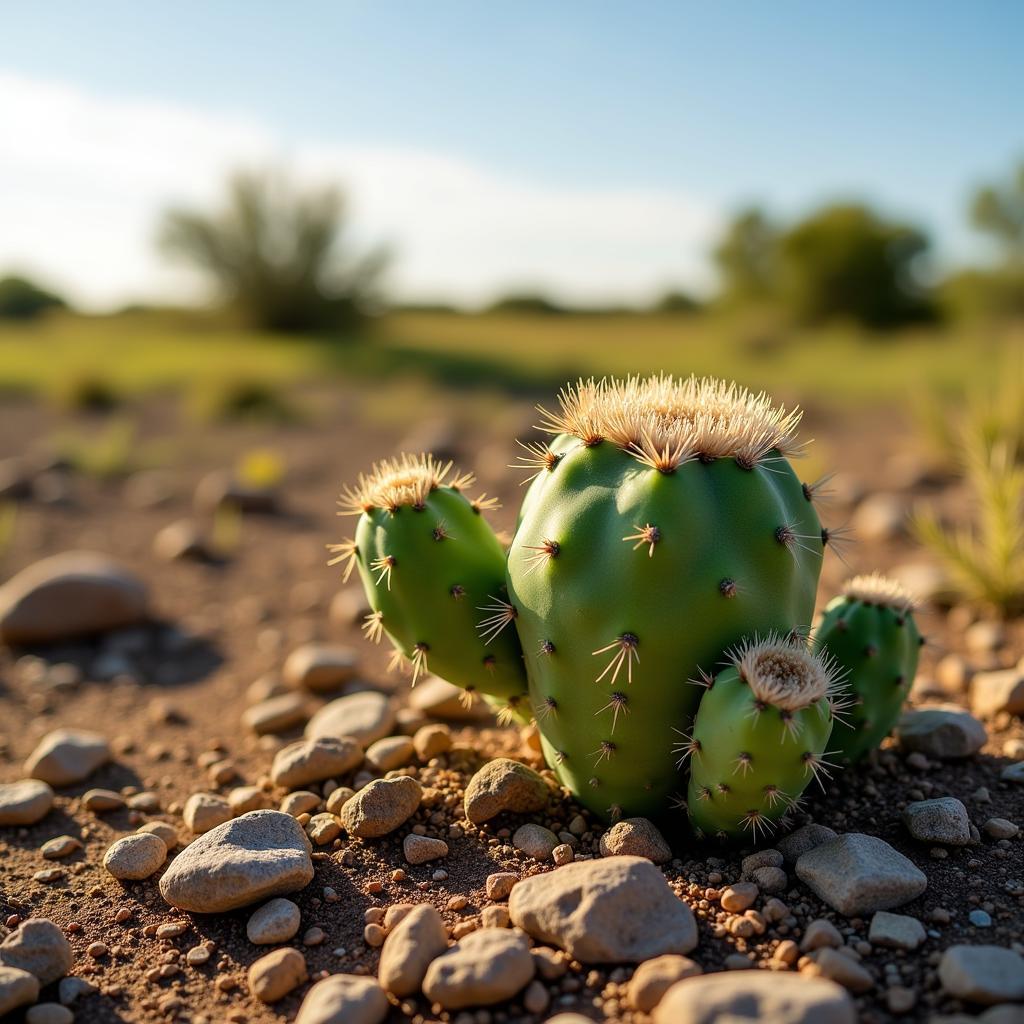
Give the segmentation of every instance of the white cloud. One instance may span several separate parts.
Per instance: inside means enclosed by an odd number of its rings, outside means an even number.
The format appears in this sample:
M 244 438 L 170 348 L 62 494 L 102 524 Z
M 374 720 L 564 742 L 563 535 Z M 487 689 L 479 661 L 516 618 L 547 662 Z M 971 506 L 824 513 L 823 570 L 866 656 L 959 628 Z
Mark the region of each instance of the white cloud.
M 20 266 L 44 276 L 90 308 L 104 308 L 132 299 L 181 300 L 199 295 L 198 280 L 167 267 L 153 247 L 153 233 L 159 211 L 170 202 L 213 203 L 226 173 L 241 166 L 286 162 L 303 178 L 340 180 L 350 192 L 355 231 L 363 241 L 388 241 L 398 254 L 390 279 L 393 292 L 406 297 L 439 297 L 473 303 L 513 287 L 540 287 L 575 301 L 644 301 L 671 284 L 703 289 L 709 282 L 706 253 L 720 222 L 716 211 L 681 192 L 587 186 L 565 187 L 508 176 L 462 159 L 424 151 L 339 146 L 315 141 L 286 150 L 267 126 L 247 118 L 151 101 L 96 96 L 63 84 L 0 73 L 0 267 Z

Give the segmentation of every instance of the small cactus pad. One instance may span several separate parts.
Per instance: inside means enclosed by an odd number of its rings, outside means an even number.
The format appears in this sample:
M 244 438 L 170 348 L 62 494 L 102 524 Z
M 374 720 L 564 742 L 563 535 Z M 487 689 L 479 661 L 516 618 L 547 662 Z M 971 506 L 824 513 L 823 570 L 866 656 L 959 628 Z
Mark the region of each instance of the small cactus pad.
M 485 499 L 469 500 L 462 491 L 473 484 L 472 475 L 453 475 L 451 463 L 440 464 L 430 456 L 405 455 L 378 464 L 343 496 L 341 514 L 359 515 L 354 540 L 335 546 L 336 560 L 346 562 L 346 575 L 357 566 L 372 609 L 363 630 L 375 641 L 386 632 L 396 648 L 396 663 L 411 664 L 413 683 L 428 670 L 473 693 L 487 695 L 518 720 L 530 719 L 527 686 L 520 646 L 505 593 L 505 551 L 480 511 L 494 504 Z
M 856 762 L 877 746 L 895 725 L 915 675 L 922 640 L 914 619 L 914 603 L 910 595 L 896 582 L 877 574 L 853 578 L 843 587 L 843 593 L 828 604 L 815 634 L 815 642 L 821 650 L 828 653 L 847 673 L 852 703 L 843 721 L 837 722 L 831 741 L 841 762 Z
M 775 823 L 794 805 L 810 782 L 828 777 L 830 766 L 826 749 L 839 702 L 837 672 L 827 657 L 809 652 L 802 640 L 772 638 L 744 642 L 730 657 L 728 666 L 707 683 L 691 732 L 677 734 L 676 756 L 690 767 L 687 807 L 692 826 L 700 834 L 728 839 L 755 840 L 774 831 Z

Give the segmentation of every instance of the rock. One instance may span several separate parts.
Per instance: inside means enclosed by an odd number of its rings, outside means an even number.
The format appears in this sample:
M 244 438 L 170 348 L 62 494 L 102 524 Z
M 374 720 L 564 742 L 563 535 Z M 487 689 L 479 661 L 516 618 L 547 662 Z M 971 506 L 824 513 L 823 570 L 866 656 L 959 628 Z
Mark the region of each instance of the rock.
M 432 717 L 456 721 L 467 721 L 476 722 L 485 721 L 493 717 L 489 706 L 482 700 L 477 697 L 468 707 L 463 702 L 466 698 L 466 691 L 435 676 L 428 676 L 419 681 L 408 697 L 408 703 L 411 708 L 419 710 Z
M 246 927 L 246 934 L 249 941 L 254 944 L 261 945 L 287 942 L 297 934 L 301 921 L 300 909 L 295 903 L 287 899 L 279 897 L 271 900 L 255 911 L 248 920 Z
M 812 920 L 806 927 L 799 948 L 801 952 L 808 953 L 825 948 L 840 948 L 843 944 L 843 939 L 841 934 L 832 922 L 823 918 Z
M 308 979 L 308 974 L 305 960 L 302 954 L 291 948 L 282 948 L 266 954 L 254 962 L 248 969 L 248 985 L 250 993 L 264 1003 L 275 1003 Z
M 82 849 L 83 844 L 75 837 L 68 835 L 62 835 L 46 841 L 40 848 L 40 853 L 45 859 L 56 860 L 65 858 Z
M 559 845 L 559 838 L 548 829 L 538 824 L 529 823 L 521 826 L 515 831 L 512 838 L 513 846 L 528 856 L 538 861 L 546 861 L 551 859 L 553 850 Z
M 497 872 L 488 875 L 485 884 L 485 891 L 488 899 L 497 901 L 506 899 L 519 879 L 516 874 L 508 872 Z
M 837 949 L 823 948 L 812 956 L 818 972 L 821 976 L 837 983 L 852 992 L 859 994 L 869 991 L 874 987 L 874 980 L 870 972 L 854 959 Z
M 301 790 L 288 794 L 282 801 L 279 809 L 283 812 L 295 817 L 305 813 L 313 813 L 322 803 L 321 797 L 315 792 Z M 349 790 L 350 796 L 353 791 Z
M 60 980 L 58 984 L 58 997 L 61 1004 L 67 1006 L 74 1004 L 81 997 L 98 991 L 95 985 L 83 978 L 68 976 Z
M 36 1002 L 40 989 L 40 982 L 35 976 L 27 971 L 4 965 L 0 965 L 0 1017 L 4 1017 L 19 1007 Z
M 371 782 L 346 802 L 341 809 L 340 815 L 343 825 L 349 834 L 361 838 L 376 838 L 387 834 L 397 828 L 416 812 L 422 797 L 422 788 L 416 780 L 409 777 L 398 777 L 391 779 L 381 779 Z
M 913 917 L 879 910 L 872 918 L 869 929 L 868 941 L 873 945 L 910 951 L 915 949 L 926 940 L 926 932 L 921 922 Z
M 542 810 L 546 806 L 549 796 L 548 786 L 538 773 L 521 763 L 507 758 L 498 758 L 487 763 L 472 776 L 466 788 L 464 801 L 467 818 L 475 824 L 481 824 L 504 812 L 521 813 L 530 813 Z
M 976 927 L 983 928 L 991 927 L 992 923 L 991 915 L 986 911 L 978 909 L 969 911 L 968 918 L 969 923 Z
M 448 751 L 452 745 L 451 732 L 447 725 L 439 723 L 433 723 L 421 726 L 412 737 L 415 754 L 423 763 Z
M 751 874 L 752 881 L 756 884 L 761 892 L 772 893 L 782 892 L 788 887 L 789 881 L 788 876 L 784 870 L 780 867 L 768 865 L 763 865 L 753 870 Z
M 987 734 L 983 724 L 967 712 L 955 705 L 942 705 L 904 712 L 901 716 L 896 731 L 896 737 L 900 747 L 907 752 L 917 752 L 942 760 L 965 758 L 977 753 L 987 742 Z
M 1016 837 L 1020 830 L 1016 824 L 1006 819 L 1000 818 L 991 818 L 986 821 L 982 827 L 984 832 L 992 838 L 997 839 L 1011 839 Z
M 330 622 L 336 626 L 345 627 L 361 625 L 372 611 L 363 589 L 361 585 L 357 584 L 338 591 L 331 600 L 328 615 Z
M 384 772 L 412 764 L 415 754 L 412 738 L 405 736 L 391 736 L 380 739 L 369 746 L 366 751 L 367 763 L 379 771 Z
M 125 805 L 125 800 L 117 791 L 97 788 L 88 790 L 82 797 L 82 804 L 85 809 L 93 813 L 105 813 L 122 809 Z
M 1015 715 L 1024 715 L 1024 670 L 1019 666 L 1012 669 L 990 672 L 982 672 L 974 676 L 970 686 L 970 701 L 972 713 L 983 718 L 989 718 L 1003 712 Z
M 409 911 L 390 932 L 385 940 L 381 953 L 378 974 L 379 982 L 385 989 L 401 999 L 418 994 L 430 963 L 447 950 L 447 935 L 443 920 L 437 910 L 429 904 L 422 904 Z
M 287 731 L 305 723 L 309 716 L 305 698 L 299 693 L 286 693 L 281 695 L 271 697 L 249 707 L 242 715 L 242 720 L 245 727 L 258 735 L 272 735 Z
M 657 864 L 667 863 L 673 856 L 668 844 L 656 826 L 646 818 L 628 818 L 615 823 L 600 839 L 600 852 L 603 857 L 626 855 L 643 857 Z
M 879 838 L 857 833 L 848 833 L 828 841 L 803 854 L 796 863 L 796 875 L 822 899 L 845 916 L 864 916 L 876 911 L 897 907 L 920 896 L 927 887 L 927 878 L 912 862 Z
M 183 812 L 183 819 L 187 827 L 195 834 L 203 834 L 232 819 L 234 814 L 227 800 L 216 794 L 202 792 L 193 794 L 186 801 Z
M 403 850 L 405 858 L 410 865 L 417 865 L 448 856 L 449 850 L 447 843 L 440 839 L 410 833 L 403 841 Z
M 80 636 L 108 631 L 144 620 L 148 613 L 145 587 L 133 574 L 106 556 L 88 552 L 71 551 L 52 556 L 29 566 L 0 586 L 0 641 L 9 644 L 40 644 L 57 642 Z
M 355 795 L 355 790 L 349 787 L 341 786 L 331 791 L 325 802 L 326 810 L 330 813 L 336 816 L 340 816 L 341 809 L 347 801 Z
M 45 735 L 29 756 L 24 765 L 25 774 L 53 786 L 70 786 L 82 781 L 110 759 L 110 748 L 105 738 L 98 733 L 74 729 L 57 729 Z
M 331 737 L 335 738 L 350 737 L 365 747 L 375 741 L 391 733 L 395 719 L 392 703 L 386 695 L 372 691 L 364 691 L 337 698 L 318 710 L 306 725 L 305 734 L 310 738 Z
M 363 760 L 363 752 L 359 741 L 349 737 L 332 737 L 323 736 L 296 741 L 284 747 L 275 755 L 271 771 L 271 779 L 275 785 L 293 789 L 346 774 L 360 765 Z
M 510 893 L 509 908 L 512 922 L 537 940 L 555 945 L 584 963 L 639 962 L 667 953 L 688 954 L 697 944 L 697 928 L 692 912 L 670 889 L 663 875 L 648 859 L 620 856 L 591 861 L 574 862 L 547 873 L 520 880 Z
M 956 998 L 984 1005 L 1024 1000 L 1024 957 L 1009 949 L 992 945 L 954 945 L 943 953 L 938 969 L 939 980 L 945 992 Z
M 1024 760 L 1010 765 L 1003 768 L 1000 773 L 1000 779 L 1004 781 L 1019 784 L 1024 784 Z
M 352 975 L 336 974 L 325 978 L 312 986 L 300 1007 L 294 1024 L 382 1024 L 389 1010 L 389 1004 L 383 989 L 373 979 Z
M 438 1003 L 446 1010 L 489 1005 L 511 998 L 529 983 L 534 974 L 534 963 L 525 937 L 508 929 L 484 928 L 467 935 L 429 964 L 423 982 L 423 993 L 432 1002 Z
M 911 802 L 903 811 L 902 819 L 910 834 L 916 839 L 923 842 L 959 846 L 967 845 L 971 842 L 970 821 L 966 807 L 960 800 L 952 797 L 943 797 Z
M 741 913 L 751 907 L 759 895 L 759 890 L 756 884 L 749 882 L 740 882 L 727 887 L 721 892 L 720 903 L 723 909 L 731 913 Z
M 168 848 L 163 839 L 157 835 L 147 832 L 123 837 L 115 841 L 107 850 L 103 858 L 103 865 L 112 876 L 121 881 L 146 879 L 156 872 L 165 862 L 168 854 Z
M 0 944 L 0 965 L 26 971 L 35 976 L 41 985 L 45 986 L 67 975 L 72 968 L 73 956 L 70 945 L 63 933 L 52 921 L 42 918 L 30 918 L 25 921 Z
M 199 527 L 192 520 L 182 519 L 169 524 L 158 531 L 153 540 L 153 552 L 156 557 L 164 561 L 194 561 L 203 562 L 211 560 L 212 553 Z
M 904 501 L 896 495 L 876 492 L 863 499 L 855 510 L 850 522 L 851 529 L 858 538 L 869 541 L 888 541 L 896 539 L 904 533 L 907 519 L 907 509 Z
M 964 644 L 970 653 L 978 655 L 988 655 L 993 653 L 1006 642 L 1006 627 L 1002 622 L 994 620 L 980 620 L 969 625 L 964 632 Z
M 58 1003 L 47 1002 L 38 1004 L 29 1008 L 25 1015 L 25 1024 L 72 1024 L 74 1017 L 72 1011 Z
M 358 654 L 351 648 L 337 645 L 307 644 L 293 650 L 286 660 L 282 670 L 282 676 L 288 685 L 318 693 L 333 692 L 355 677 L 359 663 Z
M 322 846 L 332 842 L 341 834 L 341 827 L 336 817 L 329 813 L 322 813 L 314 815 L 306 827 L 307 833 L 314 845 Z
M 837 833 L 826 826 L 814 823 L 810 823 L 797 829 L 788 835 L 778 840 L 775 845 L 778 850 L 783 856 L 786 863 L 795 864 L 804 853 L 836 837 Z
M 158 820 L 144 823 L 136 830 L 140 834 L 153 834 L 162 840 L 169 854 L 179 845 L 179 839 L 177 831 L 173 826 L 166 822 Z
M 724 972 L 691 977 L 675 984 L 668 990 L 653 1012 L 653 1024 L 711 1024 L 715 1022 L 765 1021 L 774 1024 L 856 1024 L 857 1014 L 851 997 L 840 985 L 823 978 L 811 978 L 775 971 L 744 970 L 736 972 Z
M 233 815 L 237 816 L 254 810 L 267 809 L 273 807 L 275 802 L 269 793 L 257 786 L 241 786 L 232 789 L 228 796 L 228 803 Z
M 626 997 L 629 1007 L 649 1015 L 668 990 L 679 981 L 702 974 L 703 970 L 699 964 L 687 957 L 673 954 L 667 954 L 644 962 L 636 970 L 627 987 Z
M 54 801 L 54 792 L 50 785 L 41 780 L 32 778 L 0 785 L 0 826 L 26 826 L 34 824 L 43 818 L 51 809 Z
M 159 881 L 161 895 L 172 907 L 199 913 L 213 913 L 231 910 L 274 896 L 287 894 L 303 888 L 314 878 L 310 843 L 296 819 L 279 811 L 263 810 L 248 813 L 223 824 L 201 836 L 179 854 Z
M 222 509 L 229 508 L 243 513 L 258 514 L 274 514 L 278 509 L 278 496 L 275 488 L 244 483 L 231 472 L 223 470 L 213 470 L 201 479 L 194 492 L 194 504 L 197 511 L 206 514 L 212 514 Z

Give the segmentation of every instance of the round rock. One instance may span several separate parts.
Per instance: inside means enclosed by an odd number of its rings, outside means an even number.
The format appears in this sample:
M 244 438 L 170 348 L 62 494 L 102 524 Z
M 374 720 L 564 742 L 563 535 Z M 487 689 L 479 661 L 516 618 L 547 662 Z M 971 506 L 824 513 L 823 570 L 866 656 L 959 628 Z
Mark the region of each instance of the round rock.
M 627 987 L 627 1001 L 633 1009 L 649 1014 L 660 1001 L 668 989 L 681 980 L 702 974 L 702 966 L 689 958 L 673 954 L 667 954 L 644 962 L 637 969 Z
M 50 785 L 43 781 L 33 778 L 0 785 L 0 826 L 26 826 L 34 824 L 45 816 L 53 806 L 54 792 Z
M 525 937 L 511 930 L 502 928 L 485 928 L 469 934 L 430 963 L 423 981 L 423 993 L 432 1002 L 438 1003 L 447 1010 L 489 1005 L 509 999 L 527 985 L 533 977 L 535 966 Z
M 615 823 L 600 839 L 600 851 L 603 856 L 628 855 L 646 858 L 656 864 L 666 863 L 671 859 L 672 853 L 668 844 L 656 826 L 646 818 L 628 818 Z
M 902 819 L 912 837 L 923 842 L 959 846 L 967 845 L 971 843 L 970 819 L 966 808 L 961 801 L 952 796 L 912 802 L 904 809 Z
M 366 751 L 366 760 L 374 768 L 382 772 L 393 770 L 412 763 L 415 753 L 412 738 L 405 736 L 390 736 L 379 740 L 370 745 Z
M 543 862 L 551 860 L 553 851 L 560 841 L 556 835 L 545 827 L 534 823 L 528 823 L 519 827 L 513 835 L 512 840 L 514 847 L 533 859 Z
M 389 1010 L 389 1004 L 384 991 L 376 981 L 371 978 L 352 975 L 336 974 L 320 980 L 311 987 L 299 1009 L 295 1024 L 382 1024 Z
M 19 1007 L 33 1003 L 38 997 L 40 989 L 40 981 L 30 972 L 0 964 L 0 1017 L 4 1017 Z
M 70 944 L 58 926 L 49 920 L 41 918 L 30 918 L 24 922 L 0 944 L 0 965 L 27 971 L 36 977 L 41 985 L 47 985 L 65 976 L 72 968 L 73 956 Z
M 430 963 L 447 950 L 447 936 L 443 920 L 437 910 L 429 904 L 422 904 L 411 909 L 388 934 L 381 952 L 378 974 L 380 984 L 397 997 L 404 998 L 418 994 Z
M 25 1014 L 25 1024 L 72 1024 L 74 1017 L 73 1011 L 58 1003 L 46 1002 L 30 1007 Z
M 956 705 L 944 705 L 903 712 L 895 732 L 900 747 L 907 752 L 917 752 L 942 760 L 961 759 L 977 753 L 988 741 L 985 726 L 976 718 Z
M 242 716 L 242 721 L 246 728 L 258 735 L 272 735 L 289 730 L 305 723 L 308 717 L 306 702 L 301 694 L 293 693 L 285 693 L 259 702 L 246 709 Z
M 266 954 L 254 962 L 250 967 L 248 973 L 248 986 L 251 993 L 263 1003 L 275 1003 L 308 979 L 308 974 L 305 959 L 302 954 L 292 948 L 282 948 Z
M 406 861 L 411 865 L 417 865 L 448 856 L 449 848 L 446 842 L 440 839 L 411 833 L 405 837 L 403 844 L 403 850 Z
M 90 731 L 74 729 L 58 729 L 45 735 L 25 762 L 24 772 L 32 778 L 41 780 L 52 786 L 70 786 L 82 781 L 110 759 L 109 745 L 102 735 Z
M 416 780 L 409 777 L 399 777 L 391 779 L 381 779 L 371 782 L 352 797 L 342 806 L 340 814 L 343 825 L 349 834 L 361 838 L 376 838 L 387 834 L 397 828 L 412 816 L 419 806 L 422 796 L 422 787 Z
M 187 827 L 195 834 L 203 834 L 232 819 L 234 813 L 228 801 L 216 793 L 194 793 L 187 799 L 183 811 L 183 819 Z
M 475 824 L 481 824 L 504 812 L 521 813 L 530 813 L 542 810 L 546 806 L 549 796 L 548 786 L 540 775 L 522 763 L 506 758 L 498 758 L 486 764 L 472 776 L 465 790 L 465 809 L 467 817 Z
M 391 733 L 395 722 L 394 708 L 386 695 L 373 691 L 363 691 L 339 698 L 327 704 L 316 712 L 307 724 L 304 734 L 310 738 L 331 737 L 335 738 L 350 737 L 365 747 Z
M 168 848 L 164 840 L 156 834 L 145 832 L 127 836 L 117 840 L 108 848 L 103 858 L 103 865 L 112 876 L 121 881 L 146 879 L 156 872 L 166 861 Z
M 140 834 L 153 834 L 162 840 L 169 854 L 179 845 L 179 839 L 177 831 L 171 824 L 160 820 L 143 823 L 136 831 Z
M 288 685 L 318 693 L 335 691 L 355 676 L 358 668 L 358 655 L 352 648 L 336 645 L 306 644 L 293 651 L 286 660 L 282 670 L 283 678 Z
M 1007 948 L 991 945 L 954 945 L 944 952 L 939 964 L 938 973 L 943 989 L 953 997 L 984 1005 L 989 1005 L 1024 1000 L 1024 958 Z
M 296 788 L 343 775 L 359 766 L 363 759 L 362 745 L 355 738 L 322 736 L 297 741 L 282 748 L 275 756 L 271 770 L 271 779 L 275 785 L 287 788 Z
M 287 942 L 297 934 L 301 921 L 300 908 L 293 902 L 284 898 L 274 898 L 253 913 L 247 922 L 246 931 L 248 940 L 253 944 L 264 945 Z

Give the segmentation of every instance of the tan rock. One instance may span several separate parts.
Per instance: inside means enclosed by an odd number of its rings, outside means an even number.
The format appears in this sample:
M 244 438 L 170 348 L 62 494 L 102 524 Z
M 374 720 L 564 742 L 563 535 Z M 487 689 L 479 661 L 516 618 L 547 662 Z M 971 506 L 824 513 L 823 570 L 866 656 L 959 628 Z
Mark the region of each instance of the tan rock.
M 356 676 L 359 661 L 357 652 L 351 648 L 338 645 L 316 644 L 306 644 L 294 650 L 285 661 L 282 672 L 283 678 L 288 685 L 318 693 L 333 692 Z
M 349 737 L 332 737 L 322 736 L 297 741 L 282 748 L 275 756 L 271 770 L 271 779 L 275 785 L 287 788 L 297 788 L 346 774 L 360 765 L 363 759 L 363 751 L 358 741 Z
M 168 853 L 167 845 L 160 836 L 146 832 L 123 837 L 115 841 L 107 850 L 103 859 L 103 865 L 112 876 L 120 881 L 141 880 L 150 877 L 165 863 Z
M 348 834 L 361 838 L 376 838 L 387 834 L 397 828 L 416 812 L 422 797 L 422 788 L 416 780 L 409 777 L 375 780 L 358 792 L 343 805 L 340 815 L 343 824 Z
M 472 932 L 430 963 L 423 982 L 423 993 L 430 1000 L 449 1010 L 491 1005 L 511 998 L 528 984 L 534 975 L 534 963 L 525 937 L 511 930 L 487 928 Z
M 374 979 L 352 975 L 336 974 L 317 982 L 308 992 L 295 1019 L 295 1024 L 381 1024 L 389 1011 L 389 1004 L 384 991 Z
M 542 810 L 546 806 L 549 796 L 548 786 L 538 773 L 521 763 L 507 758 L 498 758 L 486 764 L 472 776 L 466 788 L 464 801 L 467 818 L 475 824 L 481 824 L 503 812 L 530 813 Z
M 308 979 L 307 964 L 302 954 L 291 948 L 281 948 L 266 954 L 251 965 L 248 972 L 248 986 L 251 993 L 263 1003 L 275 1003 Z
M 187 827 L 195 834 L 203 834 L 232 819 L 234 814 L 228 801 L 216 794 L 202 792 L 193 794 L 186 801 L 183 812 L 183 819 Z
M 397 997 L 404 998 L 418 993 L 430 963 L 447 950 L 447 936 L 443 920 L 435 908 L 427 903 L 413 908 L 394 926 L 385 940 L 381 953 L 378 976 L 381 985 Z
M 701 974 L 703 970 L 699 964 L 687 957 L 673 954 L 666 954 L 644 962 L 637 969 L 629 983 L 627 990 L 627 1002 L 633 1009 L 649 1014 L 662 998 L 667 990 L 678 981 Z

